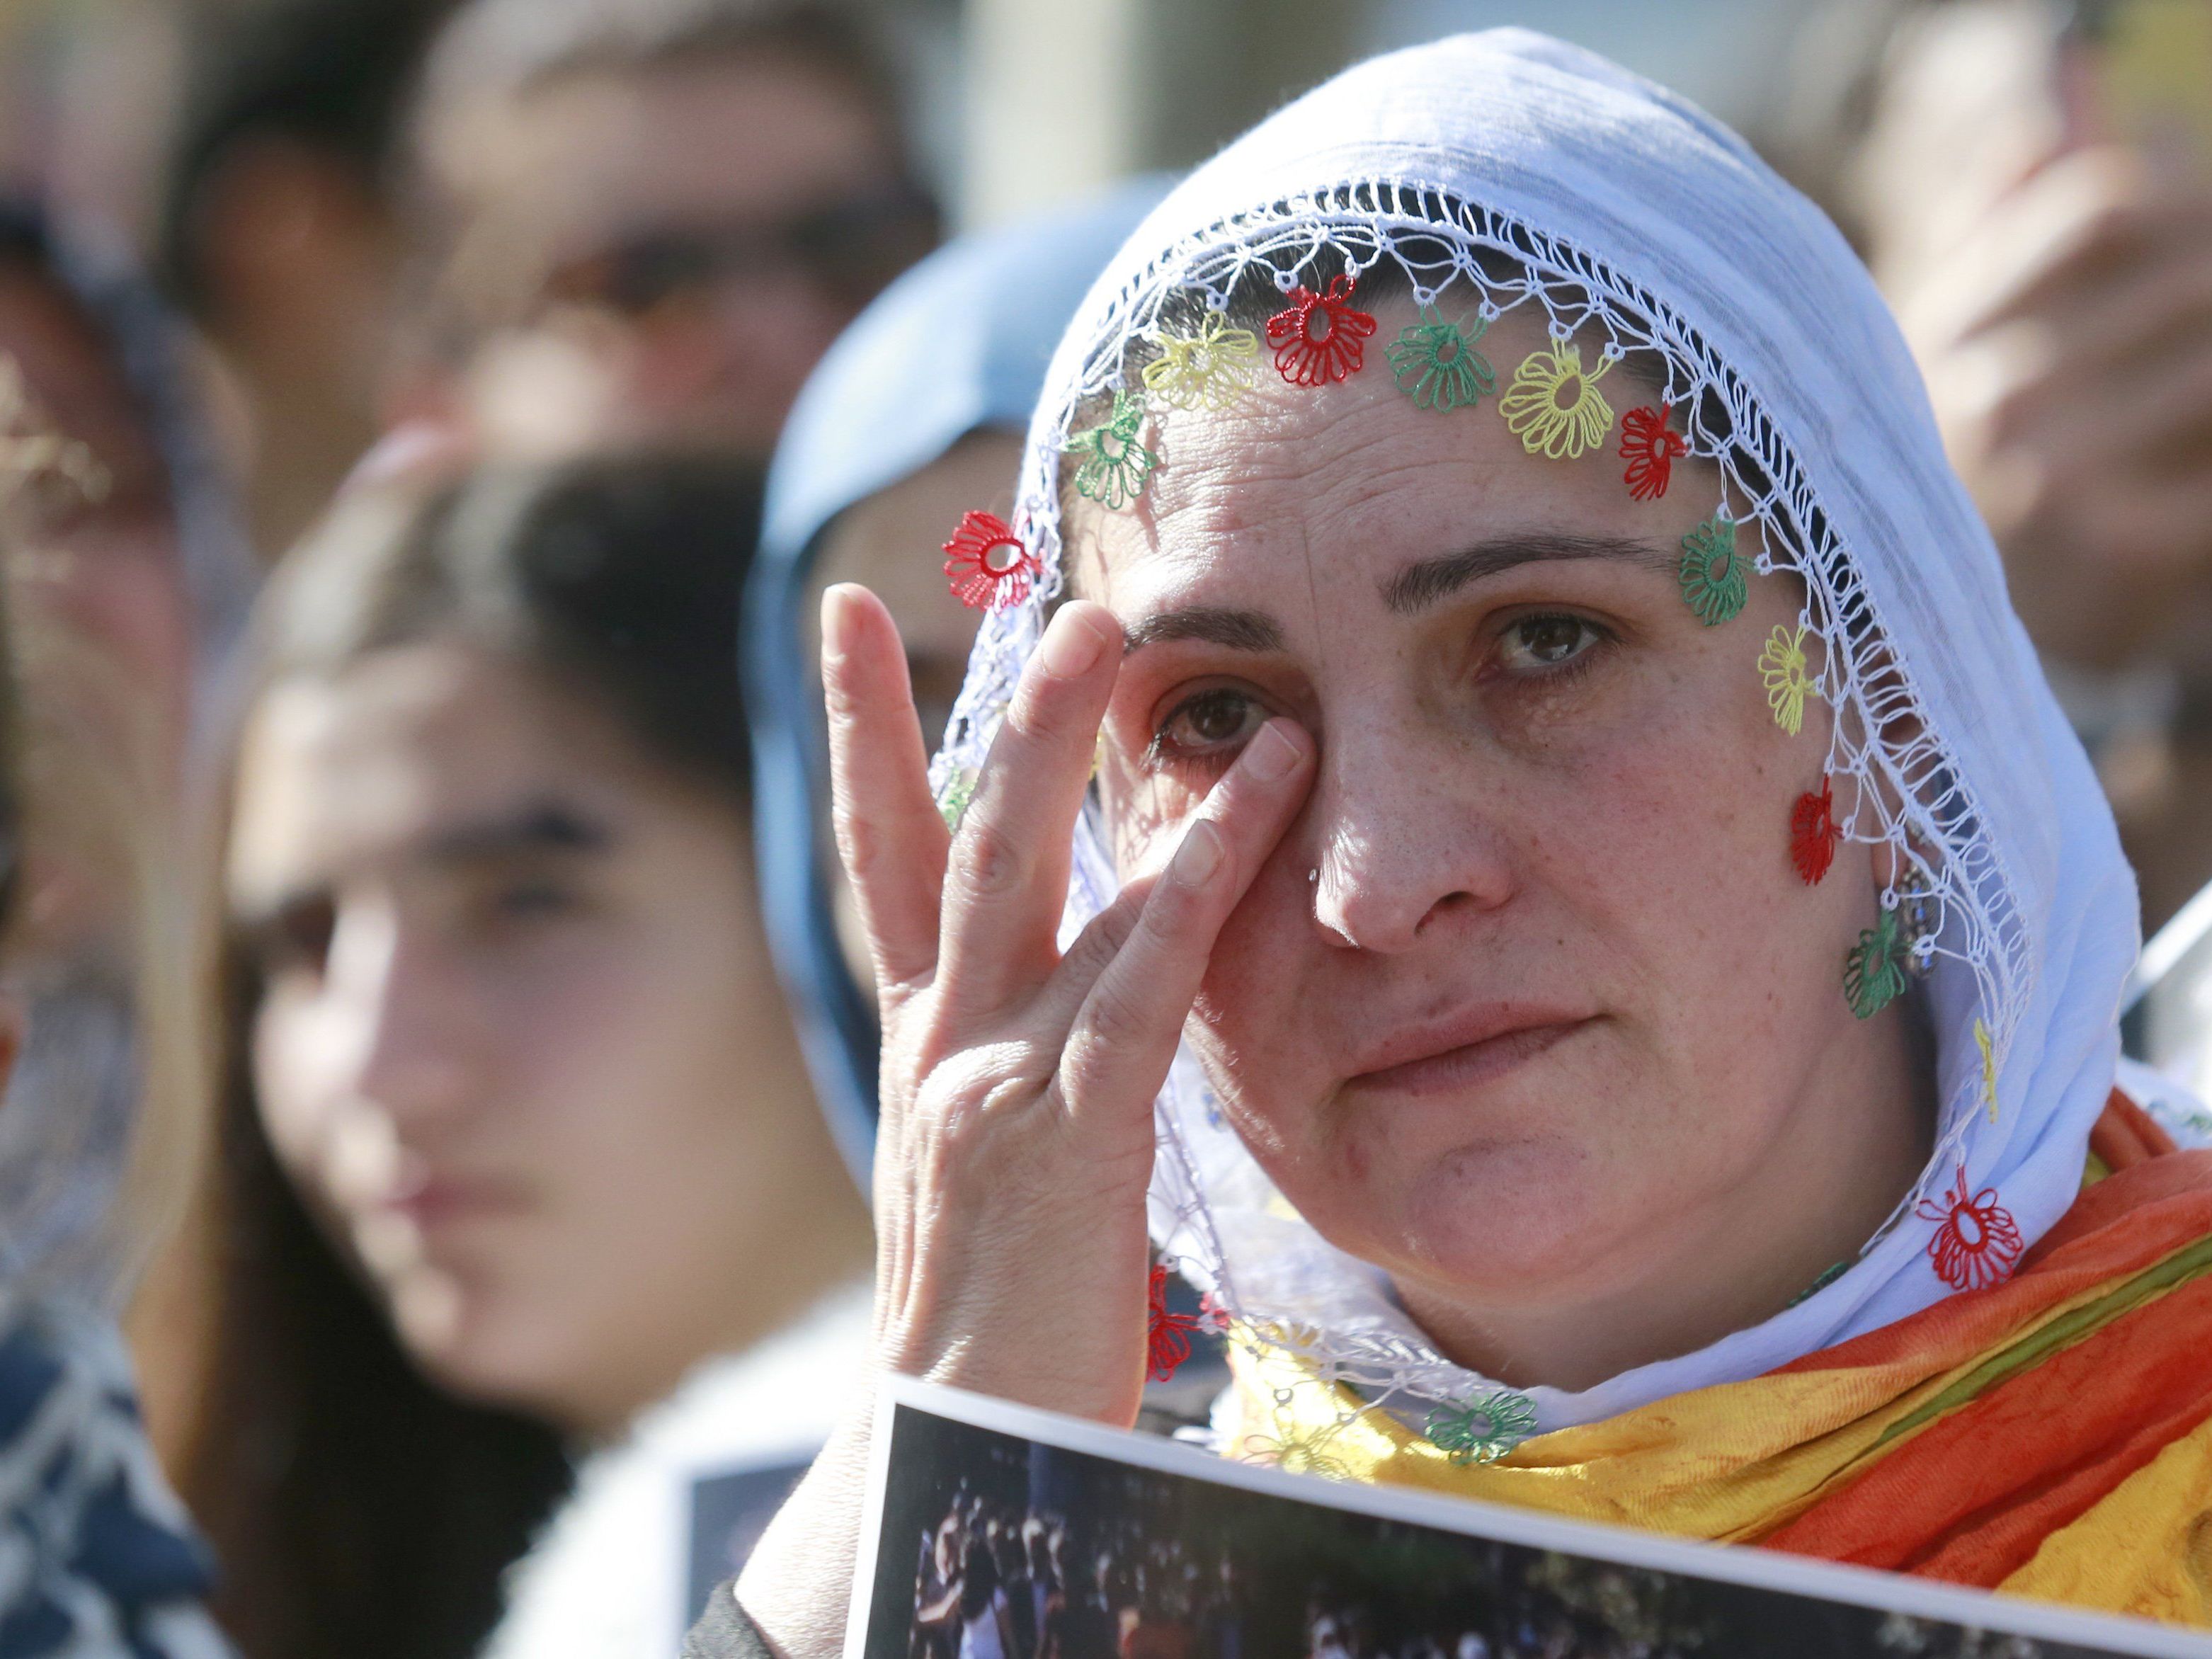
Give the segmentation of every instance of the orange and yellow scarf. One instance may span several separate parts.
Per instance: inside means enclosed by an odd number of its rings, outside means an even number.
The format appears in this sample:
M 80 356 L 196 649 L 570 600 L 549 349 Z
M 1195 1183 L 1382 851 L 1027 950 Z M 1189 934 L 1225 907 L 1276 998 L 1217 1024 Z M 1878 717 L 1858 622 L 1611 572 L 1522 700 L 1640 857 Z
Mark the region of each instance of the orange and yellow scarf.
M 2078 1200 L 2002 1286 L 1952 1296 L 1917 1315 L 1754 1379 L 1677 1395 L 1607 1420 L 1535 1437 L 1496 1462 L 1465 1468 L 1379 1411 L 1340 1424 L 1345 1401 L 1279 1350 L 1239 1351 L 1226 1447 L 1265 1443 L 1346 1479 L 1404 1485 L 1707 1540 L 1742 1542 L 2100 1609 L 2212 1626 L 2212 1150 L 2182 1152 L 2137 1108 L 2116 1092 L 2093 1137 L 2088 1182 Z

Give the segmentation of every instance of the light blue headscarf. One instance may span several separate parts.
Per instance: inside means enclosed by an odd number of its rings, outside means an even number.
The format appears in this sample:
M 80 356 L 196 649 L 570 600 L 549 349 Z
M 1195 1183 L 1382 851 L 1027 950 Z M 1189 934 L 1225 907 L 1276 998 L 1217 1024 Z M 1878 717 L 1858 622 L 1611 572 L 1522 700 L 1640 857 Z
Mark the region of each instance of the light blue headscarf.
M 848 1163 L 866 1190 L 874 1142 L 878 1035 L 872 1007 L 846 968 L 833 927 L 829 876 L 816 854 L 817 815 L 827 798 L 817 665 L 807 657 L 802 605 L 823 534 L 842 512 L 925 468 L 977 429 L 1025 430 L 1060 336 L 1098 270 L 1169 186 L 1167 179 L 1144 178 L 1082 206 L 954 242 L 915 267 L 879 296 L 832 347 L 799 398 L 771 466 L 760 550 L 749 581 L 743 645 L 745 695 L 753 732 L 757 854 L 768 933 L 791 1001 L 820 1100 Z

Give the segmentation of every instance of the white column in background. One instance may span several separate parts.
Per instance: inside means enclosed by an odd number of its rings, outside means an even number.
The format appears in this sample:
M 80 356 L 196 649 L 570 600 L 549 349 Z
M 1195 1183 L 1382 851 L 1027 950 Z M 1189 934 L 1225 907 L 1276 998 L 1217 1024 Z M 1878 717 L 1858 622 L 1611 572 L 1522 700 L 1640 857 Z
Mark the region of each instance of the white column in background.
M 1144 166 L 1150 156 L 1138 126 L 1148 105 L 1143 88 L 1149 18 L 1146 0 L 966 0 L 965 155 L 959 217 L 965 229 L 996 223 L 1087 195 Z

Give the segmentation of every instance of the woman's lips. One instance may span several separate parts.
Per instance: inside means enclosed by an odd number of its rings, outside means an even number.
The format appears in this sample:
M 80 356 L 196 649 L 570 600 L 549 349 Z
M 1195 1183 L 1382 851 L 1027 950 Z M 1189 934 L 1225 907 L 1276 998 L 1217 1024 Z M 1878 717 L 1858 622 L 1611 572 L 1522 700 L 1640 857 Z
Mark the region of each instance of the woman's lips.
M 1346 1087 L 1416 1096 L 1445 1093 L 1490 1083 L 1594 1022 L 1590 1017 L 1527 1013 L 1478 1012 L 1443 1027 L 1405 1034 L 1376 1052 L 1375 1063 L 1349 1077 Z
M 387 1197 L 383 1207 L 407 1217 L 421 1228 L 432 1229 L 512 1213 L 523 1206 L 523 1194 L 511 1183 L 479 1178 L 431 1175 L 404 1186 Z

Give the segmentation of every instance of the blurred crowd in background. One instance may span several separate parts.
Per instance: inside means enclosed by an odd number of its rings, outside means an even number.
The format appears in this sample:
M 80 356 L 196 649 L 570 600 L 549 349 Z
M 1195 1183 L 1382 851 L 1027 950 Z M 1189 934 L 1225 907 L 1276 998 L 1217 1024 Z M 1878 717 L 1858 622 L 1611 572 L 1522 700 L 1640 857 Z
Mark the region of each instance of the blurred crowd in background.
M 872 1012 L 823 829 L 811 601 L 830 580 L 866 580 L 900 617 L 932 738 L 957 685 L 975 617 L 946 592 L 940 546 L 966 507 L 1007 508 L 1026 408 L 1087 279 L 1173 176 L 1276 103 L 1358 56 L 1459 28 L 1526 22 L 1601 49 L 1738 125 L 1845 227 L 1899 309 L 1957 463 L 2007 556 L 2016 602 L 2113 797 L 2153 930 L 2212 880 L 2212 8 L 2195 0 L 18 0 L 0 13 L 0 524 L 11 671 L 0 816 L 11 1079 L 0 1123 L 0 1243 L 7 1265 L 0 1480 L 66 1491 L 0 1590 L 0 1652 L 57 1652 L 103 1619 L 143 1651 L 416 1657 L 666 1653 L 826 1433 L 867 1331 Z M 939 1541 L 921 1567 L 971 1625 L 983 1579 L 1066 1587 L 1057 1534 L 1014 1528 Z M 33 1429 L 58 1413 L 102 1450 L 64 1471 Z

